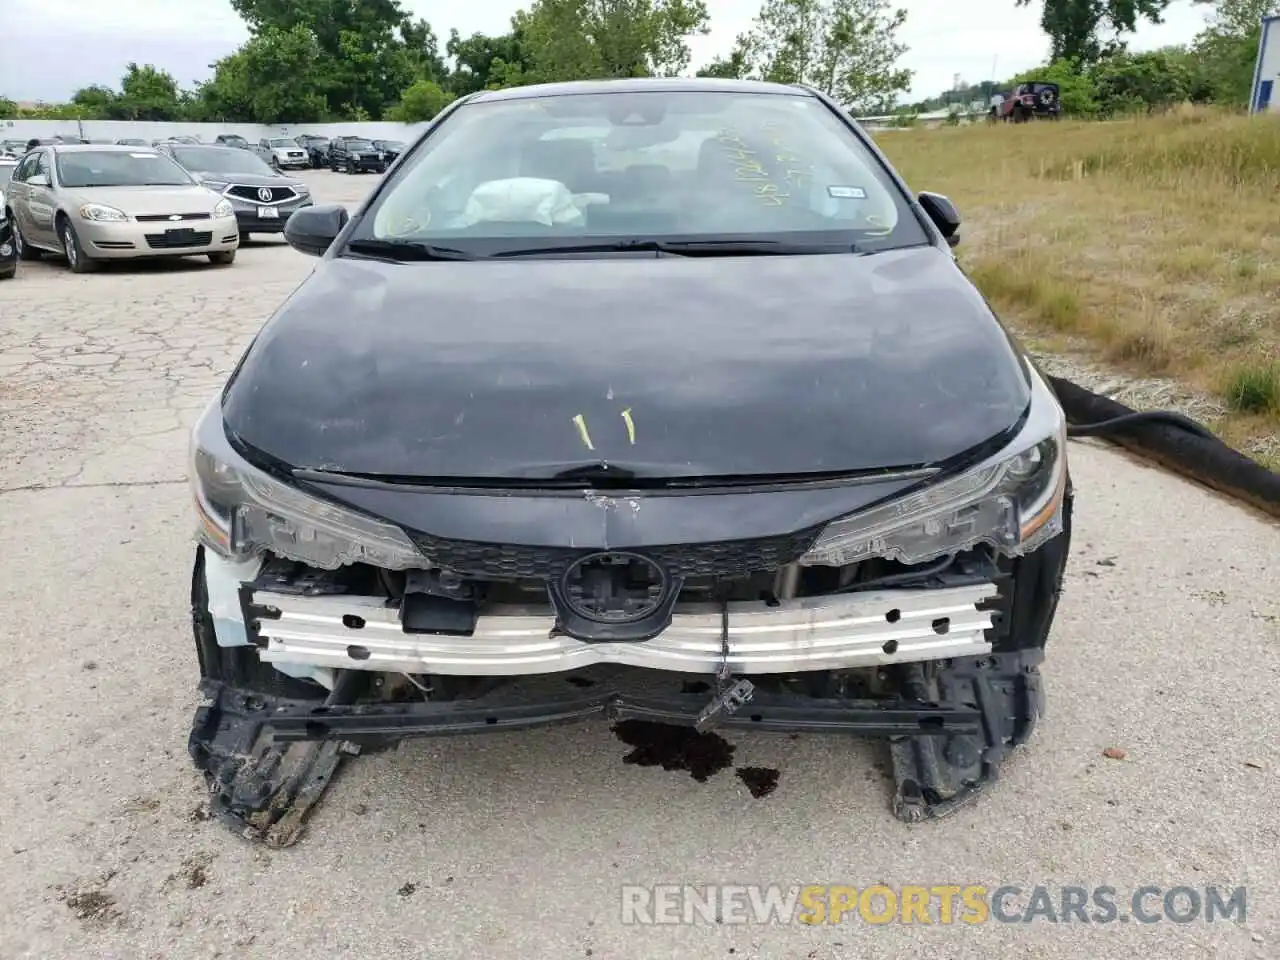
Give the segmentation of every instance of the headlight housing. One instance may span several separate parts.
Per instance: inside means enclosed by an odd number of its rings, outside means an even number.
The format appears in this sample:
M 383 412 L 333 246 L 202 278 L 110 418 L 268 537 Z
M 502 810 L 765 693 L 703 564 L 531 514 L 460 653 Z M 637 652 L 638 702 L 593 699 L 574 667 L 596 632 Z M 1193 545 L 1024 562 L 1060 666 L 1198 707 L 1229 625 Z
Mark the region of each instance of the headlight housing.
M 102 204 L 94 203 L 88 203 L 79 208 L 79 214 L 83 219 L 100 222 L 126 222 L 130 220 L 129 215 L 116 208 Z
M 298 197 L 305 197 L 310 195 L 310 191 L 309 186 L 301 183 L 294 183 L 292 186 L 295 192 Z
M 928 484 L 913 493 L 830 523 L 799 562 L 804 565 L 847 565 L 878 556 L 913 565 L 986 543 L 1008 556 L 1019 556 L 1034 550 L 1063 530 L 1062 505 L 1067 478 L 1065 417 L 1054 393 L 1033 368 L 1030 413 L 1017 437 L 999 453 L 957 475 Z
M 228 181 L 217 180 L 202 178 L 201 181 L 202 185 L 214 192 L 220 194 L 230 185 Z
M 251 466 L 232 449 L 223 432 L 220 400 L 215 398 L 193 430 L 190 448 L 190 480 L 198 521 L 198 539 L 209 548 L 230 559 L 244 559 L 265 551 L 321 569 L 330 570 L 359 561 L 387 569 L 403 569 L 427 566 L 426 560 L 398 527 L 308 494 Z
M 227 200 L 222 198 L 215 206 L 213 212 L 213 217 L 218 218 L 234 217 L 234 206 Z

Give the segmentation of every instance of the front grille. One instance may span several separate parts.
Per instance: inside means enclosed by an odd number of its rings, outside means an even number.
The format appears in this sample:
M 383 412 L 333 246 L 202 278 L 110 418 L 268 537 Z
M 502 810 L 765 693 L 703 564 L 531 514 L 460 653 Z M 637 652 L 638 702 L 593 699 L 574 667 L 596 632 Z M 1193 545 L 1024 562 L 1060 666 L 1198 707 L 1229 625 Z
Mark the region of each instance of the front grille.
M 207 220 L 212 216 L 208 213 L 183 213 L 181 214 L 167 214 L 139 215 L 134 218 L 139 222 L 153 222 L 172 221 L 175 216 L 180 220 L 184 221 Z
M 772 571 L 795 561 L 808 550 L 821 531 L 820 527 L 776 537 L 708 543 L 628 548 L 618 548 L 646 554 L 674 575 L 686 577 L 707 576 L 738 577 L 764 571 Z M 595 551 L 582 549 L 483 543 L 439 538 L 424 534 L 412 534 L 411 539 L 432 564 L 466 576 L 499 580 L 544 579 L 560 576 L 576 559 Z
M 169 249 L 200 246 L 207 246 L 212 241 L 212 231 L 205 232 L 192 232 L 174 237 L 164 233 L 154 234 L 145 234 L 145 238 L 149 246 L 154 249 Z
M 267 187 L 271 194 L 271 200 L 264 200 L 258 195 L 262 187 L 246 185 L 232 185 L 225 193 L 238 198 L 256 203 L 268 204 L 281 203 L 296 197 L 296 192 L 292 187 L 284 186 Z

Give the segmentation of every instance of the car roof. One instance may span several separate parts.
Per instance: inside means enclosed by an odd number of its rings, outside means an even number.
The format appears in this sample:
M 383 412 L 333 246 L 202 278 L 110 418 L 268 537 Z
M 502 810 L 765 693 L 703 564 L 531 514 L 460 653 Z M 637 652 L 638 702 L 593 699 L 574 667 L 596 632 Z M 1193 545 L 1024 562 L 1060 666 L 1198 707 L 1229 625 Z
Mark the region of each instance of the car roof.
M 44 144 L 57 153 L 96 152 L 112 152 L 131 153 L 139 150 L 139 146 L 130 144 L 106 144 L 58 143 Z
M 557 82 L 479 92 L 469 102 L 490 102 L 502 100 L 532 99 L 575 94 L 601 94 L 643 92 L 716 92 L 798 96 L 814 96 L 811 91 L 802 86 L 751 80 L 676 77 L 678 78 L 629 78 Z

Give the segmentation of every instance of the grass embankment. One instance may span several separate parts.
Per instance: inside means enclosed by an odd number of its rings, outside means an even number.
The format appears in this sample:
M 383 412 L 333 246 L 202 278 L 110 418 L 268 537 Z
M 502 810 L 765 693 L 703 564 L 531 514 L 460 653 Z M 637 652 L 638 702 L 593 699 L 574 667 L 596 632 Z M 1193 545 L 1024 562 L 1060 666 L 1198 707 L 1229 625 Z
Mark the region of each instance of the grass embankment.
M 949 194 L 966 220 L 958 253 L 963 266 L 1002 315 L 1049 353 L 1058 345 L 1086 343 L 1103 359 L 1123 371 L 1174 378 L 1218 399 L 1226 414 L 1210 425 L 1228 441 L 1280 470 L 1280 120 L 1227 115 L 1189 109 L 1164 116 L 1109 123 L 1059 122 L 884 132 L 876 138 L 913 188 Z

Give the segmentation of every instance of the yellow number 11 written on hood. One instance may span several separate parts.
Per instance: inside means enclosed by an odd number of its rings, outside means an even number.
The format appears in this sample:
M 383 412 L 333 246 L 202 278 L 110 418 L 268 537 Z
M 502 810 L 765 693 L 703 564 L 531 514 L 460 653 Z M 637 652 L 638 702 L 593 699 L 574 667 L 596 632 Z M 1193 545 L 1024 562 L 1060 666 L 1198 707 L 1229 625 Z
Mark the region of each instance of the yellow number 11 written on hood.
M 578 414 L 570 419 L 577 429 L 580 438 L 588 450 L 596 450 L 589 433 L 584 415 Z M 622 410 L 620 415 L 625 424 L 629 443 L 634 446 L 636 439 L 636 431 L 630 408 Z

